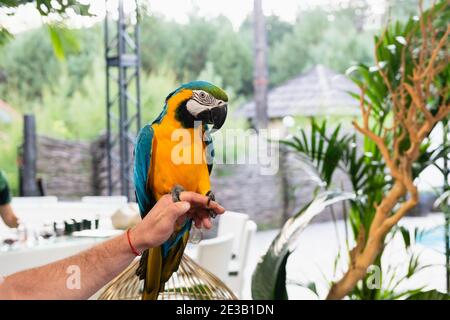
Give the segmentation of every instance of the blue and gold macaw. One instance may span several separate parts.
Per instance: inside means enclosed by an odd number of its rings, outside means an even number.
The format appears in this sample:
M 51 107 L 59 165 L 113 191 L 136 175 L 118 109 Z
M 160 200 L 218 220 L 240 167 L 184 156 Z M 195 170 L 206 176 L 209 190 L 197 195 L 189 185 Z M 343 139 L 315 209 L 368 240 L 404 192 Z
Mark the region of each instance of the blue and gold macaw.
M 169 193 L 176 199 L 182 189 L 203 194 L 214 200 L 214 195 L 211 191 L 209 174 L 212 168 L 212 159 L 213 155 L 212 142 L 207 125 L 213 125 L 213 129 L 219 129 L 223 125 L 226 118 L 228 97 L 222 89 L 208 82 L 202 81 L 194 81 L 182 85 L 167 96 L 164 107 L 161 113 L 152 124 L 148 124 L 140 130 L 135 148 L 134 181 L 137 201 L 139 205 L 141 216 L 144 217 L 162 196 Z M 159 247 L 147 250 L 143 255 L 136 274 L 145 280 L 142 298 L 146 300 L 157 299 L 158 295 L 164 288 L 164 284 L 178 268 L 187 242 L 192 220 L 188 219 L 183 226 L 178 228 L 170 238 Z

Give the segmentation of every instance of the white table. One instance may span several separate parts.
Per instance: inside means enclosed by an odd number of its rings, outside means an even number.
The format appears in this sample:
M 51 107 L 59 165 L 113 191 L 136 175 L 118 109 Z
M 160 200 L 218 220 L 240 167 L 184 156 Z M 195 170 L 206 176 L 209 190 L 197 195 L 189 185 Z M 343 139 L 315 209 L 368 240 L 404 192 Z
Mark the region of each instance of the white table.
M 21 246 L 8 249 L 3 248 L 0 252 L 0 275 L 6 276 L 13 273 L 27 269 L 47 264 L 67 257 L 78 253 L 91 247 L 96 244 L 108 239 L 106 238 L 85 238 L 65 237 L 55 238 L 56 239 L 43 240 L 31 246 Z
M 87 238 L 62 237 L 52 239 L 39 241 L 39 242 L 29 246 L 22 245 L 13 247 L 6 251 L 0 242 L 0 275 L 5 276 L 12 273 L 26 269 L 46 264 L 73 255 L 90 247 L 106 239 L 107 238 Z M 72 202 L 28 202 L 22 203 L 15 201 L 12 205 L 16 214 L 23 223 L 32 229 L 36 227 L 37 229 L 45 223 L 51 223 L 54 221 L 61 221 L 73 219 L 99 219 L 100 225 L 100 229 L 112 229 L 111 216 L 123 204 L 111 203 L 94 203 Z M 12 230 L 6 227 L 0 218 L 0 241 L 11 236 Z

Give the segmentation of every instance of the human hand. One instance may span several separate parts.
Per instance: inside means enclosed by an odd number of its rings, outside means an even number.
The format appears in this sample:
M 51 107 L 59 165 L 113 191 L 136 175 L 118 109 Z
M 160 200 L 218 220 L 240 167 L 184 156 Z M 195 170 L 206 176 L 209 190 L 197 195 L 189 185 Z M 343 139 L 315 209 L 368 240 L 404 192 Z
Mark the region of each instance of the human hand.
M 208 197 L 194 192 L 184 191 L 180 193 L 180 201 L 174 203 L 170 195 L 164 195 L 155 205 L 140 223 L 130 231 L 130 238 L 135 247 L 141 252 L 146 249 L 158 246 L 165 242 L 173 233 L 176 226 L 181 226 L 187 218 L 192 218 L 196 227 L 199 228 L 203 227 L 209 230 L 212 226 L 208 209 L 212 209 L 217 214 L 223 214 L 226 210 L 216 202 L 211 200 L 208 206 Z

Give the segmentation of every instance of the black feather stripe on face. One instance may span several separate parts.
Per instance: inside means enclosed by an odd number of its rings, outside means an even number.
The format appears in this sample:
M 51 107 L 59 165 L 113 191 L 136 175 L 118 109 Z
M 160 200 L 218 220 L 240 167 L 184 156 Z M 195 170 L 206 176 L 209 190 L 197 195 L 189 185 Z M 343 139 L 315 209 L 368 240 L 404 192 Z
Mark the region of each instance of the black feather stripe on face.
M 175 119 L 180 122 L 183 127 L 186 128 L 193 128 L 194 126 L 195 119 L 193 115 L 187 110 L 187 104 L 188 100 L 185 100 L 179 105 L 175 112 Z

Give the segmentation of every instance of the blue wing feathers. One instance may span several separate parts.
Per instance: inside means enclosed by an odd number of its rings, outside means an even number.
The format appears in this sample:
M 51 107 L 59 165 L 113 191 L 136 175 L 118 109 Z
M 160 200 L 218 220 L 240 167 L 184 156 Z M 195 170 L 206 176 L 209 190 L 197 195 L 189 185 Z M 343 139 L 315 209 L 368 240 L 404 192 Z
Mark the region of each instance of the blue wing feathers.
M 147 181 L 150 163 L 151 163 L 151 158 L 153 138 L 153 128 L 149 125 L 145 125 L 140 131 L 138 135 L 134 153 L 135 153 L 134 168 L 134 180 L 136 196 L 142 218 L 144 217 L 153 206 L 155 202 L 153 195 L 148 193 L 147 186 Z

